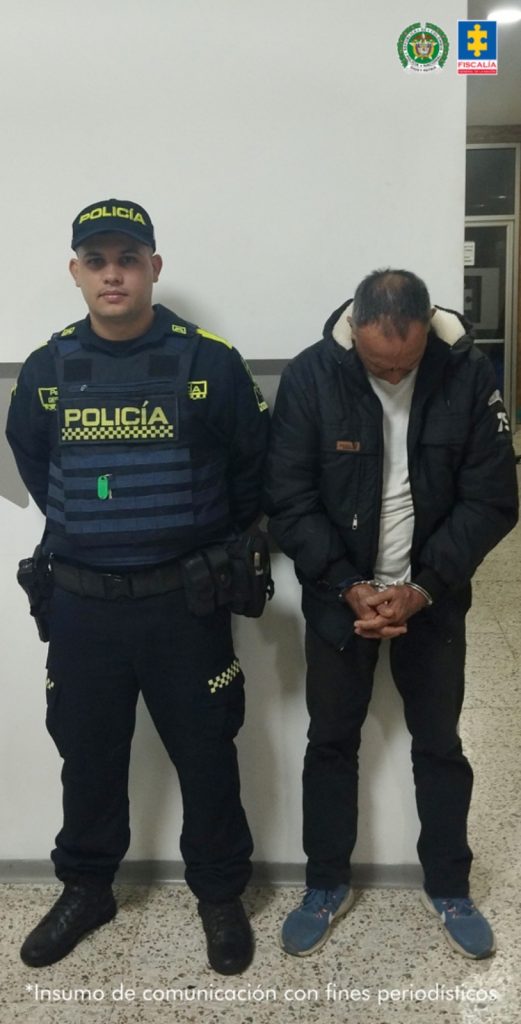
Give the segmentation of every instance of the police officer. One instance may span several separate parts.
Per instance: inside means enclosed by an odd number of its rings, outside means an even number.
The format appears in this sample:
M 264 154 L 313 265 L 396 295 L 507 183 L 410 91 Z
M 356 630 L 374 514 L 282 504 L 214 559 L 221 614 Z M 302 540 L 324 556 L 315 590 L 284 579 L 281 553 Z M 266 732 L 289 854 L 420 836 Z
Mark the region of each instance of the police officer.
M 63 760 L 64 820 L 51 856 L 64 887 L 59 899 L 26 939 L 20 953 L 27 966 L 49 965 L 63 958 L 85 933 L 109 921 L 117 913 L 111 883 L 129 844 L 128 771 L 137 697 L 140 691 L 180 779 L 184 811 L 181 845 L 187 882 L 197 898 L 212 968 L 226 975 L 247 968 L 253 956 L 253 936 L 239 897 L 251 875 L 252 840 L 240 798 L 235 738 L 244 716 L 243 675 L 233 647 L 229 609 L 201 552 L 222 552 L 221 544 L 254 523 L 259 513 L 259 485 L 268 429 L 268 408 L 238 352 L 227 341 L 198 327 L 160 305 L 152 306 L 152 291 L 162 267 L 149 214 L 135 202 L 113 199 L 87 206 L 74 220 L 70 272 L 88 307 L 88 316 L 58 332 L 26 360 L 12 398 L 6 431 L 23 481 L 46 518 L 44 549 L 53 567 L 54 586 L 49 609 L 50 644 L 47 666 L 47 726 Z

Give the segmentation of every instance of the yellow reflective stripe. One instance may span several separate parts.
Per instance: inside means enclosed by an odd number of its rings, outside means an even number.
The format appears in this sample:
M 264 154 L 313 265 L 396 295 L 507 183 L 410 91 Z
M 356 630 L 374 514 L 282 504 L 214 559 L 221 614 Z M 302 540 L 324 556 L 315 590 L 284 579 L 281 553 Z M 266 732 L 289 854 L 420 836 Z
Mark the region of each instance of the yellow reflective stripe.
M 228 348 L 233 350 L 233 345 L 225 339 L 217 335 L 202 329 L 198 327 L 197 332 L 203 337 L 219 342 L 223 344 Z

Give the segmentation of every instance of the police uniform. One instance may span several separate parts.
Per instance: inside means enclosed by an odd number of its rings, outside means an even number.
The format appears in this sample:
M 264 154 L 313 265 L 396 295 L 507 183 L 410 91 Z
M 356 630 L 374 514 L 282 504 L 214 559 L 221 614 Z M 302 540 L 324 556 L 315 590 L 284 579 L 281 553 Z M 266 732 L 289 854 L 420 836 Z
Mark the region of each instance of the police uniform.
M 64 823 L 52 854 L 57 876 L 64 881 L 89 880 L 110 883 L 130 841 L 127 788 L 130 750 L 137 698 L 140 692 L 179 776 L 184 810 L 181 846 L 189 887 L 202 902 L 218 903 L 240 895 L 250 876 L 251 837 L 239 796 L 239 777 L 234 739 L 244 716 L 243 674 L 233 648 L 229 608 L 224 605 L 199 618 L 188 610 L 181 563 L 184 556 L 237 535 L 258 517 L 260 481 L 268 430 L 268 409 L 244 361 L 229 343 L 157 305 L 151 329 L 141 337 L 115 344 L 94 334 L 89 317 L 57 333 L 25 361 L 11 403 L 6 432 L 26 487 L 47 519 L 44 546 L 54 566 L 55 583 L 49 611 L 50 642 L 47 669 L 47 726 L 63 759 Z

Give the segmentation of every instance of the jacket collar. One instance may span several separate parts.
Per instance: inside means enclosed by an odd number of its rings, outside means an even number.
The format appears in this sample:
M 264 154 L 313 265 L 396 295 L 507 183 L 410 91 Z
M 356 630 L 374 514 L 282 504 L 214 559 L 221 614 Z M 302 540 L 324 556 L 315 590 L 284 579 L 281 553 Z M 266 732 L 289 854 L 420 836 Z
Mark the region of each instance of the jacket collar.
M 459 314 L 443 307 L 435 306 L 435 312 L 430 323 L 430 332 L 451 347 L 464 341 L 470 344 L 471 340 L 469 333 L 471 329 L 470 323 Z M 330 317 L 324 328 L 324 335 L 330 334 L 339 345 L 347 350 L 353 347 L 352 331 L 348 321 L 353 305 L 353 300 L 349 300 Z

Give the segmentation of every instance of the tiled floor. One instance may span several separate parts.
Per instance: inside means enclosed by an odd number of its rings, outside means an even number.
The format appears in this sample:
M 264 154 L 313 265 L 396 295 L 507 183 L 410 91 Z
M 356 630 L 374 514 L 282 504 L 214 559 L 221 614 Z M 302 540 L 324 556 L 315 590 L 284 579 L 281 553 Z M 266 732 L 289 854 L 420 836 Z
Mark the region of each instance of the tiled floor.
M 30 970 L 17 958 L 20 941 L 57 895 L 58 887 L 1 885 L 0 900 L 3 926 L 0 938 L 0 1024 L 99 1024 L 133 1024 L 165 1020 L 263 1024 L 269 1020 L 322 1022 L 348 1020 L 356 1024 L 401 1024 L 415 1020 L 464 1024 L 516 1024 L 521 1018 L 519 995 L 521 931 L 519 906 L 521 833 L 521 771 L 520 746 L 521 640 L 519 607 L 521 594 L 521 530 L 519 526 L 489 557 L 475 578 L 475 605 L 469 617 L 468 687 L 460 729 L 476 775 L 470 830 L 475 859 L 472 877 L 473 895 L 494 925 L 499 950 L 492 959 L 480 962 L 467 961 L 448 949 L 437 922 L 419 904 L 417 892 L 397 889 L 365 890 L 348 916 L 338 924 L 329 943 L 314 957 L 299 959 L 284 956 L 278 945 L 279 923 L 298 898 L 298 891 L 287 888 L 250 889 L 244 899 L 258 940 L 254 964 L 241 978 L 220 978 L 206 967 L 203 937 L 190 893 L 183 886 L 118 887 L 119 912 L 116 920 L 83 941 L 68 958 L 50 969 Z

